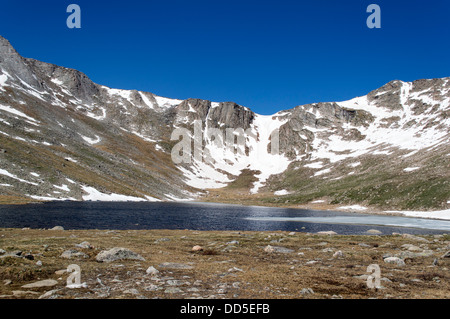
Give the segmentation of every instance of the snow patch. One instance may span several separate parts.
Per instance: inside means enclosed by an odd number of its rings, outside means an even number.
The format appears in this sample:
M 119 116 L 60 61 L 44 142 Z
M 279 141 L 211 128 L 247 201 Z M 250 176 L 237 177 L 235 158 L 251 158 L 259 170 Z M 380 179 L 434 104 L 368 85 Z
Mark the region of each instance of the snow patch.
M 147 201 L 147 200 L 143 198 L 124 195 L 112 193 L 113 194 L 107 194 L 103 193 L 92 187 L 86 186 L 82 186 L 83 191 L 88 194 L 82 196 L 83 200 L 88 201 L 103 201 L 122 202 L 129 201 L 134 202 L 143 201 Z
M 275 190 L 274 195 L 278 196 L 289 195 L 290 193 L 290 192 L 284 189 L 282 190 L 276 191 Z
M 99 143 L 101 140 L 101 138 L 97 136 L 96 137 L 95 139 L 94 139 L 80 135 L 83 139 L 84 140 L 88 143 L 92 145 Z
M 10 113 L 27 119 L 36 123 L 33 123 L 33 125 L 37 125 L 38 124 L 35 124 L 40 122 L 31 117 L 9 106 L 5 106 L 0 104 L 0 110 L 5 111 Z
M 322 170 L 315 173 L 314 176 L 318 176 L 332 172 L 331 171 L 331 169 L 329 168 Z
M 338 208 L 338 209 L 349 210 L 353 210 L 360 211 L 367 210 L 367 208 L 359 205 L 353 205 L 349 206 L 343 206 Z
M 159 107 L 164 107 L 168 108 L 179 105 L 182 101 L 183 100 L 171 99 L 154 95 L 154 97 Z
M 410 172 L 420 169 L 420 167 L 409 167 L 404 169 L 403 170 L 403 171 L 408 172 Z
M 4 91 L 5 90 L 1 87 L 5 86 L 5 84 L 8 78 L 6 74 L 2 74 L 1 76 L 0 74 L 0 90 Z
M 323 162 L 318 161 L 320 162 L 315 162 L 308 164 L 304 165 L 304 167 L 313 168 L 315 169 L 319 169 L 323 167 Z
M 6 170 L 2 169 L 0 169 L 0 174 L 17 180 L 24 183 L 30 184 L 35 186 L 39 186 L 37 185 L 39 184 L 31 182 L 20 178 L 13 174 L 12 174 Z
M 64 184 L 60 186 L 54 185 L 52 186 L 54 187 L 61 190 L 68 192 L 70 192 L 70 190 L 67 185 Z
M 421 211 L 384 211 L 387 213 L 398 213 L 409 217 L 413 217 L 426 218 L 435 219 L 450 220 L 450 209 L 446 210 L 438 211 L 431 211 L 427 212 Z

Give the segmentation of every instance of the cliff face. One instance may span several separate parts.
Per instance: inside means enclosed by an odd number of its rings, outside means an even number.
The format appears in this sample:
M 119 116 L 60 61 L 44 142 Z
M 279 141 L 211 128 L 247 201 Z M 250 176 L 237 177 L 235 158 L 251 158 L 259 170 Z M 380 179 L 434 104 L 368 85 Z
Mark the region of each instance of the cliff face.
M 0 178 L 0 196 L 23 198 L 84 200 L 93 199 L 174 200 L 184 198 L 194 198 L 210 188 L 222 188 L 228 192 L 230 183 L 253 171 L 252 181 L 243 192 L 264 194 L 269 201 L 305 202 L 318 198 L 339 202 L 360 202 L 382 206 L 383 201 L 392 206 L 405 207 L 447 207 L 450 194 L 449 177 L 450 78 L 421 80 L 411 82 L 393 81 L 363 96 L 348 101 L 307 104 L 264 117 L 232 102 L 214 102 L 198 99 L 179 100 L 162 97 L 148 92 L 113 89 L 94 83 L 83 72 L 21 57 L 5 38 L 0 37 Z M 193 135 L 197 123 L 201 123 L 202 145 L 191 145 L 210 157 L 175 165 L 170 153 L 178 140 L 171 140 L 171 133 L 177 128 L 184 128 Z M 245 145 L 231 150 L 218 147 L 218 140 L 225 146 L 226 130 L 231 128 L 237 140 L 242 132 Z M 382 193 L 392 193 L 391 200 Z M 393 200 L 396 191 L 400 201 Z M 404 189 L 395 188 L 397 184 L 403 185 Z M 217 135 L 218 128 L 224 135 Z

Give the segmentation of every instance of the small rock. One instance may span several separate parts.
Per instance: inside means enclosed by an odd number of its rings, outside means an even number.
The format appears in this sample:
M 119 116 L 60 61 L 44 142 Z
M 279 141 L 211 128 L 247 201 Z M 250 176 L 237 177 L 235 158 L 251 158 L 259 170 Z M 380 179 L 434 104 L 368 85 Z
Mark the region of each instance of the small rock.
M 61 226 L 56 226 L 50 229 L 51 230 L 55 230 L 62 231 L 65 229 Z
M 2 255 L 6 253 L 6 251 L 2 249 L 0 249 L 0 255 Z
M 417 236 L 409 234 L 403 234 L 402 237 L 405 238 L 411 239 L 414 240 L 423 242 L 427 243 L 431 243 L 428 240 L 422 237 Z
M 79 258 L 86 259 L 90 257 L 86 254 L 73 249 L 71 249 L 63 252 L 60 257 L 62 258 L 69 259 Z
M 161 264 L 157 267 L 163 268 L 174 269 L 193 269 L 193 267 L 189 265 L 180 263 L 176 263 L 166 262 Z
M 34 260 L 34 256 L 31 254 L 25 254 L 23 257 L 26 259 L 30 260 Z
M 160 238 L 156 240 L 155 239 L 154 243 L 167 242 L 171 240 L 168 238 Z
M 139 294 L 139 291 L 136 289 L 130 289 L 123 291 L 124 294 L 128 294 L 137 295 Z
M 338 251 L 333 254 L 333 258 L 343 258 L 344 256 L 343 252 L 342 251 Z
M 14 250 L 16 251 L 12 251 L 8 253 L 5 255 L 4 256 L 22 257 L 23 257 L 22 254 L 23 252 L 20 250 Z
M 163 292 L 170 294 L 181 293 L 184 291 L 179 288 L 175 287 L 170 287 L 168 288 Z
M 443 255 L 442 254 L 441 258 L 450 258 L 450 251 L 448 251 Z
M 329 236 L 333 235 L 337 235 L 337 233 L 333 231 L 320 231 L 316 233 L 319 235 L 331 235 Z
M 405 262 L 401 259 L 397 257 L 389 257 L 384 259 L 384 262 L 388 263 L 395 264 L 398 266 L 405 266 Z
M 85 241 L 81 243 L 76 245 L 75 246 L 79 248 L 86 249 L 92 249 L 93 247 L 89 242 Z
M 61 269 L 63 270 L 59 270 L 55 271 L 55 274 L 58 275 L 62 275 L 66 273 L 67 271 L 67 269 Z
M 147 274 L 152 275 L 158 275 L 156 274 L 160 273 L 155 267 L 151 266 L 146 270 L 146 271 Z
M 429 250 L 425 250 L 421 252 L 418 252 L 404 251 L 397 254 L 395 256 L 403 259 L 407 258 L 411 258 L 411 259 L 419 257 L 429 257 L 433 255 L 434 254 L 433 251 Z
M 7 279 L 3 281 L 3 283 L 6 287 L 6 285 L 9 285 L 13 282 L 11 280 Z
M 229 269 L 228 268 L 228 272 L 244 272 L 243 269 L 241 269 L 237 267 L 234 267 Z
M 401 248 L 406 249 L 410 251 L 417 252 L 422 251 L 422 249 L 414 245 L 410 244 L 405 244 L 401 246 Z
M 56 290 L 51 290 L 45 293 L 38 298 L 39 299 L 46 299 L 52 297 L 55 293 L 59 291 L 61 289 L 54 289 Z
M 265 252 L 270 253 L 274 252 L 274 250 L 272 246 L 271 245 L 267 245 L 264 249 Z
M 180 280 L 176 280 L 174 279 L 172 280 L 167 280 L 167 285 L 172 286 L 180 286 L 184 284 L 184 282 Z
M 304 288 L 299 292 L 303 295 L 310 294 L 314 294 L 314 291 L 310 288 Z
M 192 251 L 195 252 L 203 251 L 203 247 L 202 247 L 198 245 L 194 246 L 192 249 Z
M 277 246 L 273 246 L 269 245 L 264 248 L 265 253 L 266 252 L 271 253 L 275 252 L 276 253 L 291 253 L 295 251 L 293 250 L 288 248 Z
M 105 250 L 100 252 L 96 257 L 97 262 L 111 262 L 119 260 L 135 260 L 146 261 L 143 257 L 136 253 L 126 248 L 116 247 L 109 250 Z
M 18 297 L 20 297 L 28 295 L 38 295 L 38 293 L 36 292 L 31 291 L 27 291 L 15 290 L 16 291 L 12 291 L 13 295 L 13 296 Z
M 145 292 L 146 291 L 154 291 L 161 290 L 162 288 L 154 284 L 151 284 L 144 287 Z
M 22 286 L 22 288 L 30 289 L 37 288 L 48 287 L 52 287 L 58 284 L 58 283 L 56 280 L 48 279 L 45 280 L 44 280 L 28 284 Z
M 36 265 L 40 267 L 41 265 L 42 267 L 42 261 L 38 260 L 36 263 Z

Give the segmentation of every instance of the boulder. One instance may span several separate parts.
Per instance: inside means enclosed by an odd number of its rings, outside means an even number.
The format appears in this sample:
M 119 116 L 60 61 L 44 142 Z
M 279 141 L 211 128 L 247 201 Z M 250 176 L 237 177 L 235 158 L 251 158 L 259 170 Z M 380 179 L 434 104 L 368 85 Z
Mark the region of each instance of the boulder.
M 417 236 L 409 234 L 403 234 L 402 237 L 405 238 L 413 240 L 422 242 L 426 243 L 430 243 L 430 241 L 422 237 Z
M 337 233 L 333 231 L 320 231 L 316 233 L 319 235 L 331 235 L 329 236 L 333 235 L 337 235 Z
M 295 251 L 293 250 L 288 248 L 277 246 L 273 246 L 269 245 L 264 248 L 264 250 L 265 252 L 270 253 L 274 253 L 272 252 L 279 253 L 291 253 Z
M 89 242 L 85 241 L 79 244 L 74 245 L 79 248 L 86 249 L 92 249 L 93 247 Z
M 398 266 L 405 266 L 405 263 L 403 259 L 396 257 L 389 257 L 384 259 L 384 262 L 388 263 L 395 264 Z
M 143 257 L 136 253 L 126 248 L 116 247 L 109 250 L 105 250 L 100 252 L 96 257 L 97 262 L 111 262 L 119 260 L 135 260 L 146 261 Z
M 159 265 L 160 268 L 175 269 L 192 269 L 194 268 L 190 265 L 179 263 L 165 262 Z
M 71 249 L 63 252 L 60 257 L 62 258 L 71 259 L 86 259 L 90 257 L 86 254 L 73 249 Z
M 147 274 L 152 275 L 157 275 L 159 272 L 155 267 L 151 266 L 146 270 L 146 272 Z
M 22 286 L 22 288 L 29 289 L 47 287 L 52 287 L 58 284 L 57 280 L 47 279 L 45 280 L 44 280 L 28 284 Z

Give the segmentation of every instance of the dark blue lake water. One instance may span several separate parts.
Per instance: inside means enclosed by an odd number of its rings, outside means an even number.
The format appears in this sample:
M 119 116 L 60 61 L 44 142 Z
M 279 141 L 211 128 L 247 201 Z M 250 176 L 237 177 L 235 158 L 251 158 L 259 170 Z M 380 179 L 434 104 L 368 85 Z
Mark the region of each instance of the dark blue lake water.
M 338 212 L 280 208 L 185 202 L 181 203 L 119 202 L 50 202 L 41 204 L 17 205 L 6 205 L 0 206 L 0 228 L 51 228 L 57 225 L 62 226 L 66 229 L 166 229 L 268 231 L 280 230 L 285 231 L 315 232 L 332 230 L 340 234 L 363 234 L 370 229 L 376 229 L 385 234 L 391 234 L 392 232 L 418 234 L 441 234 L 450 232 L 450 221 L 441 221 L 413 218 L 346 213 Z

